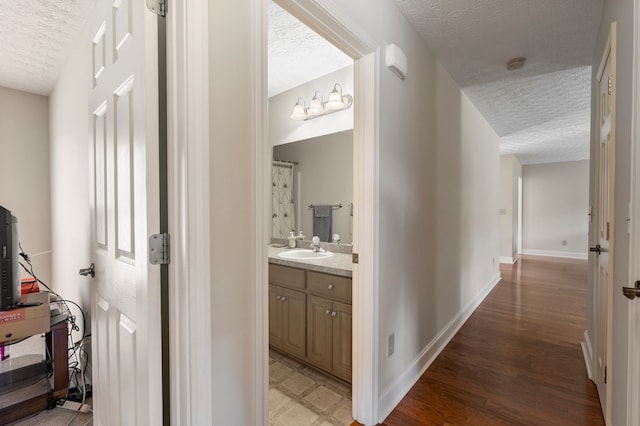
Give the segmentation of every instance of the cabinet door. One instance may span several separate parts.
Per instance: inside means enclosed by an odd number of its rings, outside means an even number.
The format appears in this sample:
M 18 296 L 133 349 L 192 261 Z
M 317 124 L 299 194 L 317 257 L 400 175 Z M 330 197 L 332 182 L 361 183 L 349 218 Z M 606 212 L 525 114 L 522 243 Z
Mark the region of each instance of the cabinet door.
M 333 311 L 336 314 L 333 318 L 333 365 L 332 370 L 335 375 L 351 383 L 352 379 L 352 306 L 337 302 L 333 302 Z
M 330 300 L 310 295 L 307 298 L 307 360 L 317 366 L 330 371 L 332 366 L 332 336 L 333 328 L 332 321 L 333 304 Z
M 298 291 L 281 288 L 282 322 L 283 329 L 282 336 L 282 349 L 290 354 L 301 358 L 305 358 L 305 332 L 306 318 L 305 314 L 306 306 L 306 294 Z
M 281 289 L 277 286 L 273 285 L 269 285 L 269 344 L 278 348 L 282 348 L 283 338 L 283 313 L 281 299 Z

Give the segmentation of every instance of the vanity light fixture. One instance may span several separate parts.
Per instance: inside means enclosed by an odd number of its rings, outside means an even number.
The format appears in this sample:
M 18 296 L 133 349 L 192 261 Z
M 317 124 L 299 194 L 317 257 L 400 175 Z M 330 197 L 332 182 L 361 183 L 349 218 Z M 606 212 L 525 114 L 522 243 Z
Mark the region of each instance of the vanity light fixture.
M 298 98 L 296 103 L 290 116 L 291 119 L 299 121 L 308 120 L 333 113 L 339 111 L 347 109 L 353 104 L 353 97 L 350 95 L 343 95 L 341 85 L 337 82 L 333 88 L 328 101 L 324 102 L 320 91 L 315 92 L 308 108 L 302 98 Z

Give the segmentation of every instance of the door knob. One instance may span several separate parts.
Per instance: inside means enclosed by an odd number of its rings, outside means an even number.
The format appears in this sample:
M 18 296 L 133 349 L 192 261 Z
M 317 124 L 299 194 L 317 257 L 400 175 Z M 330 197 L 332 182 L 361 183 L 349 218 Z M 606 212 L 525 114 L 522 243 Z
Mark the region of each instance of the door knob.
M 601 253 L 601 245 L 597 243 L 595 247 L 590 247 L 589 250 L 591 252 L 596 252 L 599 256 Z
M 636 281 L 633 288 L 631 287 L 622 287 L 623 295 L 626 297 L 631 300 L 635 299 L 636 297 L 640 297 L 640 281 Z
M 83 276 L 89 276 L 89 274 L 92 278 L 95 277 L 95 267 L 94 263 L 90 263 L 92 264 L 87 268 L 83 268 L 79 270 L 79 274 Z

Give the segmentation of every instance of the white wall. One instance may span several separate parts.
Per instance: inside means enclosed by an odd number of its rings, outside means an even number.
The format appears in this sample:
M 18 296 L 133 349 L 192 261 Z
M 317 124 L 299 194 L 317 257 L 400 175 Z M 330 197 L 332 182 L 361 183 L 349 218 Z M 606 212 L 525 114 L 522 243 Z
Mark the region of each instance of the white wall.
M 336 82 L 341 84 L 343 95 L 349 94 L 353 96 L 353 66 L 349 66 L 274 96 L 269 99 L 269 142 L 274 145 L 302 140 L 343 131 L 353 129 L 353 121 L 354 105 L 348 109 L 310 120 L 304 121 L 298 121 L 290 119 L 291 112 L 299 97 L 304 98 L 307 108 L 316 90 L 320 91 L 326 101 Z
M 410 26 L 391 0 L 336 0 L 335 5 L 343 10 L 359 28 L 383 49 L 389 42 L 398 45 L 408 57 L 408 79 L 400 80 L 384 66 L 384 57 L 379 57 L 376 81 L 380 103 L 378 124 L 379 140 L 377 156 L 379 212 L 377 274 L 379 281 L 377 322 L 379 327 L 378 381 L 382 420 L 418 377 L 439 341 L 437 336 L 450 324 L 490 285 L 498 274 L 499 238 L 498 210 L 499 158 L 497 137 L 449 76 L 437 63 L 426 44 Z M 250 111 L 257 100 L 252 99 L 249 86 L 253 57 L 251 8 L 244 2 L 213 2 L 210 7 L 210 99 L 211 193 L 215 206 L 211 220 L 212 258 L 209 267 L 213 277 L 211 301 L 214 393 L 211 398 L 214 418 L 221 423 L 254 424 L 256 382 L 252 354 L 256 351 L 255 308 L 251 303 L 255 267 L 246 247 L 255 247 L 254 220 L 255 173 L 251 126 L 235 111 Z M 387 336 L 395 332 L 395 354 L 387 356 Z M 248 167 L 237 167 L 236 158 L 242 158 Z
M 211 301 L 210 308 L 212 336 L 212 369 L 213 390 L 210 407 L 198 409 L 211 410 L 215 424 L 256 425 L 256 391 L 259 387 L 255 373 L 254 355 L 257 349 L 257 331 L 255 327 L 256 308 L 253 302 L 256 272 L 253 251 L 259 238 L 255 233 L 256 155 L 253 140 L 254 135 L 250 113 L 238 115 L 238 111 L 252 111 L 258 100 L 253 98 L 252 89 L 254 58 L 253 2 L 209 1 L 209 82 L 210 118 L 209 122 L 210 166 L 209 180 L 212 204 L 211 229 L 211 261 L 209 265 L 211 277 Z
M 337 3 L 383 48 L 390 43 L 398 45 L 408 57 L 408 79 L 400 80 L 384 66 L 384 57 L 380 57 L 379 80 L 380 109 L 379 114 L 379 237 L 380 245 L 378 263 L 379 285 L 379 342 L 378 359 L 381 420 L 404 394 L 406 388 L 418 375 L 438 344 L 437 338 L 498 274 L 499 238 L 498 214 L 499 157 L 497 136 L 448 75 L 437 63 L 426 44 L 415 32 L 391 1 L 342 0 Z M 395 352 L 390 358 L 387 353 L 388 335 L 395 333 Z
M 64 297 L 79 304 L 87 316 L 87 332 L 90 332 L 90 290 L 91 280 L 78 274 L 78 269 L 87 267 L 91 262 L 89 210 L 89 156 L 88 145 L 89 141 L 88 92 L 90 85 L 90 62 L 86 47 L 78 43 L 72 50 L 65 66 L 49 98 L 50 142 L 51 188 L 52 260 L 52 282 L 54 289 Z M 82 336 L 78 333 L 73 338 Z
M 476 306 L 499 279 L 500 228 L 499 223 L 499 176 L 500 172 L 499 137 L 442 66 L 437 64 L 437 169 L 438 195 L 437 200 L 436 279 L 428 298 L 421 300 L 429 312 L 430 339 L 435 339 L 438 333 L 445 331 L 451 333 L 457 331 L 451 328 L 462 324 L 450 324 L 464 314 L 471 314 L 467 308 Z
M 504 155 L 500 157 L 500 229 L 501 233 L 500 262 L 512 264 L 517 259 L 518 251 L 518 178 L 522 176 L 522 166 L 517 158 L 513 155 Z
M 527 165 L 523 165 L 523 253 L 530 254 L 582 258 L 587 258 L 588 250 L 588 237 L 589 173 L 589 160 L 580 161 Z
M 630 173 L 632 113 L 633 61 L 634 52 L 633 37 L 634 0 L 609 0 L 604 2 L 603 14 L 593 59 L 592 90 L 592 121 L 591 158 L 596 159 L 595 134 L 598 121 L 595 117 L 596 77 L 609 34 L 611 22 L 617 21 L 617 38 L 616 107 L 615 202 L 615 211 L 614 248 L 615 256 L 613 272 L 613 344 L 610 368 L 612 388 L 611 424 L 616 426 L 627 424 L 628 333 L 628 300 L 621 295 L 621 286 L 633 286 L 629 279 L 629 236 L 624 222 L 628 215 L 628 206 L 630 195 Z M 589 273 L 589 295 L 587 332 L 593 339 L 593 274 Z M 591 165 L 590 205 L 595 205 L 594 185 L 595 173 L 595 165 L 592 160 Z M 594 245 L 597 240 L 593 223 L 589 233 L 590 242 Z M 590 271 L 594 270 L 593 265 L 594 257 L 590 256 Z
M 343 243 L 352 243 L 352 221 L 349 204 L 353 202 L 353 130 L 349 130 L 302 141 L 274 146 L 274 159 L 293 161 L 298 163 L 294 168 L 294 198 L 296 205 L 296 221 L 299 225 L 297 231 L 302 230 L 307 239 L 311 239 L 313 232 L 313 210 L 307 207 L 311 204 L 343 204 L 342 209 L 333 209 L 332 224 L 332 233 L 338 233 Z
M 49 173 L 49 114 L 47 97 L 0 87 L 0 169 L 2 173 L 0 180 L 0 205 L 10 210 L 18 219 L 19 239 L 24 251 L 31 256 L 35 274 L 44 282 L 51 286 L 51 253 L 50 202 Z M 22 276 L 28 275 L 21 268 Z

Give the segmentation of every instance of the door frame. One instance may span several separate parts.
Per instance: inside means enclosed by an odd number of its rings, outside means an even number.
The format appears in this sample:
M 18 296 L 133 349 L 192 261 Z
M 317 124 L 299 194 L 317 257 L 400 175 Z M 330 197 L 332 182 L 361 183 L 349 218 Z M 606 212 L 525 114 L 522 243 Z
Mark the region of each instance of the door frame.
M 354 126 L 353 193 L 354 199 L 353 252 L 359 254 L 359 264 L 353 264 L 353 369 L 352 392 L 353 396 L 352 417 L 365 425 L 377 424 L 378 416 L 377 348 L 378 344 L 377 300 L 378 278 L 376 261 L 378 250 L 378 130 L 377 126 L 379 106 L 378 95 L 379 46 L 339 7 L 332 1 L 302 0 L 275 0 L 275 2 L 354 60 Z M 257 221 L 263 224 L 262 240 L 258 240 L 256 267 L 262 273 L 257 290 L 258 303 L 263 302 L 262 314 L 257 316 L 258 328 L 262 334 L 260 341 L 261 358 L 264 364 L 268 363 L 268 331 L 264 325 L 268 323 L 267 290 L 268 274 L 267 249 L 271 212 L 270 168 L 272 156 L 267 129 L 264 125 L 258 138 L 257 158 L 262 158 L 263 170 L 257 169 L 263 175 L 262 195 L 258 199 Z M 266 404 L 262 409 L 264 419 L 268 419 L 268 368 L 263 368 L 260 382 L 264 384 L 262 397 L 257 397 Z M 265 84 L 267 80 L 267 59 L 265 50 L 258 63 L 262 65 L 256 76 L 258 84 Z M 258 46 L 267 46 L 267 31 L 256 34 Z M 260 103 L 264 110 L 260 112 L 261 118 L 266 121 L 266 95 L 263 95 L 265 102 Z M 266 18 L 266 1 L 261 0 L 265 9 L 262 16 Z
M 517 183 L 517 196 L 518 198 L 517 203 L 518 207 L 517 216 L 518 223 L 517 228 L 517 256 L 518 260 L 521 256 L 523 251 L 523 187 L 523 176 L 519 175 Z
M 172 243 L 169 285 L 170 393 L 170 424 L 214 424 L 211 400 L 213 395 L 212 362 L 213 357 L 211 340 L 212 332 L 211 315 L 211 270 L 207 266 L 211 260 L 211 199 L 209 179 L 200 178 L 210 175 L 209 136 L 209 73 L 202 70 L 209 70 L 209 41 L 207 36 L 209 29 L 209 0 L 191 0 L 172 3 L 167 18 L 167 161 L 169 231 Z
M 640 47 L 640 5 L 638 1 L 634 1 L 633 46 L 632 115 L 630 192 L 629 259 L 637 259 L 640 255 L 640 146 L 638 138 L 640 138 L 640 81 L 640 56 L 637 51 Z M 640 301 L 630 301 L 628 305 L 628 349 L 627 416 L 627 425 L 631 426 L 640 424 L 640 408 L 637 403 L 640 399 L 640 330 L 638 326 L 640 319 Z M 624 285 L 632 286 L 635 281 L 640 278 L 640 267 L 637 262 L 629 261 L 629 283 Z
M 600 134 L 600 117 L 602 105 L 599 94 L 599 82 L 602 77 L 608 59 L 611 58 L 610 74 L 612 78 L 611 113 L 611 137 L 609 149 L 608 182 L 609 204 L 607 208 L 610 221 L 610 230 L 608 248 L 608 276 L 606 286 L 606 317 L 604 327 L 606 334 L 605 349 L 605 367 L 609 373 L 613 371 L 612 343 L 613 305 L 613 272 L 615 249 L 615 201 L 614 197 L 615 179 L 615 152 L 616 88 L 617 22 L 611 23 L 608 37 L 596 75 L 596 120 L 597 124 L 594 130 L 596 134 L 596 176 L 595 189 L 597 202 L 596 206 L 600 206 L 600 199 L 601 195 L 599 189 L 600 175 L 601 171 L 599 166 L 600 162 L 601 143 Z M 605 422 L 609 422 L 611 417 L 612 392 L 613 374 L 607 374 L 605 404 L 603 411 Z M 593 349 L 592 364 L 593 380 L 595 384 L 597 379 L 596 375 L 598 358 L 598 347 L 597 342 Z M 600 225 L 599 208 L 595 208 L 596 223 L 596 245 L 599 241 Z M 594 300 L 596 292 L 595 285 L 599 275 L 598 267 L 600 259 L 596 259 L 594 266 Z M 594 321 L 596 318 L 597 306 L 593 304 Z
M 209 72 L 209 39 L 208 0 L 193 0 L 189 2 L 176 2 L 167 16 L 168 189 L 169 223 L 172 245 L 169 291 L 170 299 L 170 350 L 171 424 L 213 424 L 211 398 L 213 394 L 212 343 L 207 337 L 213 334 L 210 318 L 211 270 L 207 267 L 212 257 L 210 217 L 212 213 L 209 179 L 198 179 L 210 175 L 209 136 Z M 353 340 L 354 344 L 353 417 L 363 424 L 372 425 L 378 421 L 378 321 L 378 270 L 375 260 L 378 254 L 378 178 L 379 46 L 331 0 L 280 0 L 279 4 L 335 45 L 355 59 L 354 97 L 359 100 L 354 107 L 354 252 L 359 253 L 360 263 L 353 268 L 354 318 Z M 257 385 L 254 396 L 257 424 L 268 424 L 268 262 L 268 243 L 270 223 L 270 173 L 271 155 L 267 127 L 267 0 L 253 0 L 253 96 L 258 101 L 250 113 L 255 147 L 255 219 L 256 244 L 254 248 L 256 335 L 256 348 L 253 365 Z

